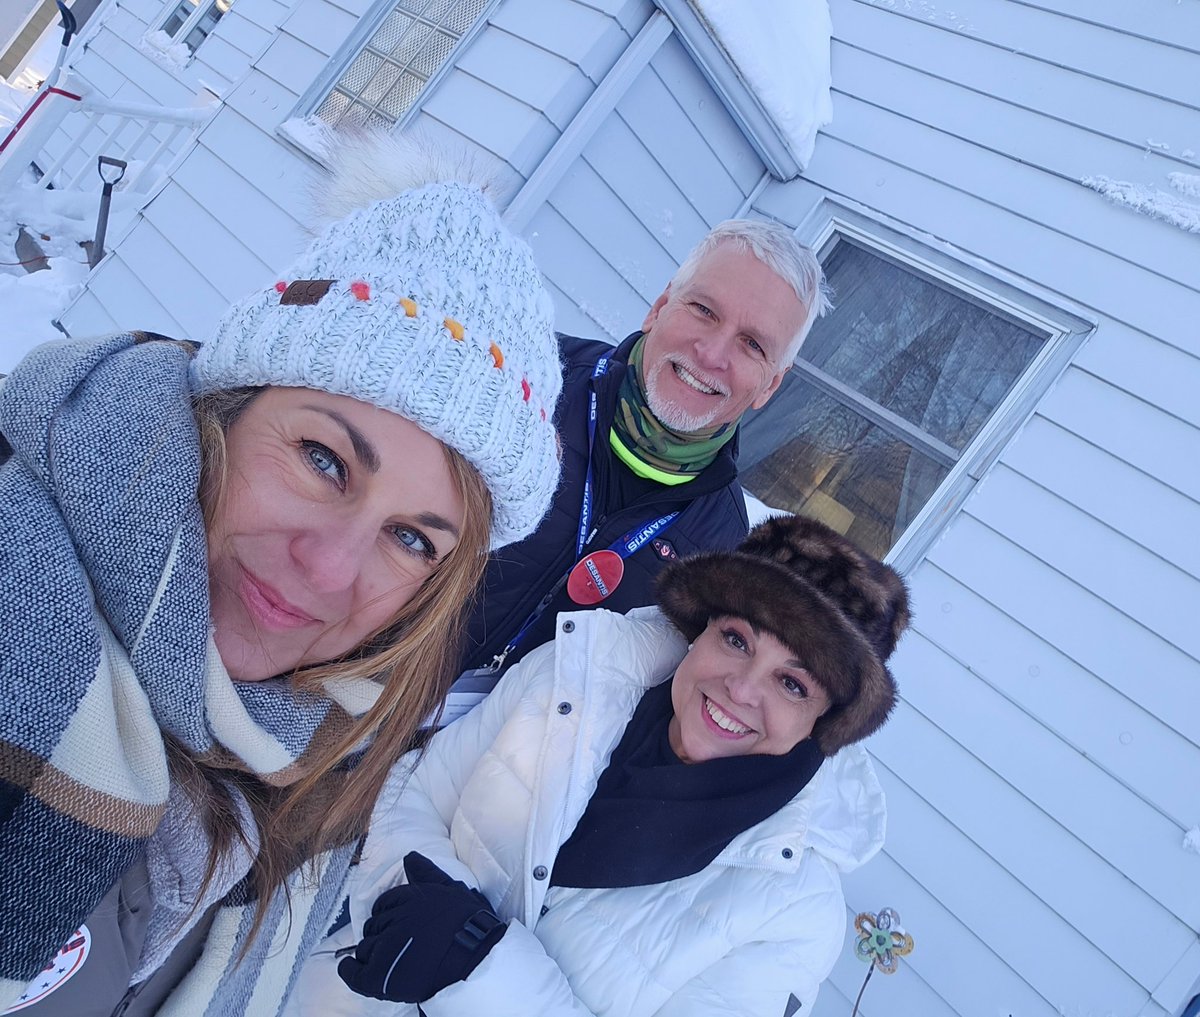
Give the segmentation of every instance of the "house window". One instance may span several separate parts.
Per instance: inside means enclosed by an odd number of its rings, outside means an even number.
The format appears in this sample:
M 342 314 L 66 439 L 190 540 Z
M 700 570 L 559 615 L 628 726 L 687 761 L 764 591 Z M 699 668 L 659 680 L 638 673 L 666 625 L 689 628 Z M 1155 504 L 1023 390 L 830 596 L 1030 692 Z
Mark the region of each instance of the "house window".
M 881 558 L 893 548 L 928 504 L 944 496 L 948 478 L 974 472 L 968 462 L 984 430 L 1055 335 L 930 272 L 922 271 L 858 238 L 836 231 L 822 250 L 823 265 L 834 294 L 835 311 L 816 323 L 777 393 L 762 410 L 748 416 L 742 430 L 739 474 L 746 489 L 769 506 L 815 516 Z
M 386 128 L 396 123 L 414 104 L 429 80 L 445 63 L 453 50 L 491 4 L 489 0 L 399 0 L 388 12 L 383 21 L 362 47 L 315 110 L 315 115 L 331 126 L 352 124 Z
M 211 33 L 220 19 L 227 13 L 232 5 L 233 0 L 179 0 L 169 11 L 167 16 L 160 26 L 160 30 L 173 40 L 184 43 L 193 54 L 199 46 Z

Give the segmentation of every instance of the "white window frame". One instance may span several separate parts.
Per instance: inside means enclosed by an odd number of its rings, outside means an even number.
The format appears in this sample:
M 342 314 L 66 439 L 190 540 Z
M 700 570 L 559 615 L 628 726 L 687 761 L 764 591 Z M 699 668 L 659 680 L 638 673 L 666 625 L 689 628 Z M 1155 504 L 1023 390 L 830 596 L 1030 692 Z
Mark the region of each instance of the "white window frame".
M 312 116 L 397 5 L 397 0 L 377 0 L 370 12 L 359 19 L 354 29 L 327 63 L 324 69 L 300 97 L 289 118 L 304 118 Z M 392 126 L 393 131 L 400 131 L 419 114 L 425 102 L 439 83 L 453 68 L 462 52 L 488 23 L 501 0 L 489 0 L 473 23 L 462 35 L 437 68 L 428 78 L 422 90 L 408 109 Z M 284 131 L 285 139 L 319 161 L 324 162 L 321 152 L 312 150 L 303 140 Z
M 219 0 L 198 0 L 195 9 L 182 24 L 175 34 L 170 36 L 172 42 L 184 43 L 191 31 L 208 12 L 218 4 Z M 170 0 L 164 6 L 162 14 L 155 22 L 150 31 L 165 31 L 165 24 L 181 5 L 182 0 Z M 189 60 L 194 59 L 199 46 L 195 48 L 189 47 L 190 55 Z M 230 0 L 230 10 L 235 0 Z M 221 17 L 228 15 L 228 9 Z M 212 35 L 211 31 L 204 41 Z
M 913 570 L 1014 436 L 1035 411 L 1037 405 L 1075 356 L 1084 340 L 1096 329 L 1096 322 L 1085 317 L 1082 309 L 1071 307 L 1035 286 L 983 261 L 967 263 L 960 252 L 896 223 L 886 223 L 866 209 L 824 197 L 795 230 L 797 237 L 814 251 L 822 262 L 840 237 L 845 237 L 901 267 L 935 280 L 955 292 L 1033 330 L 1048 335 L 1047 340 L 978 433 L 959 454 L 945 479 L 888 552 L 885 559 L 905 575 Z M 825 391 L 847 387 L 805 365 L 796 367 L 808 381 Z M 889 421 L 887 427 L 911 431 L 905 421 Z M 930 454 L 923 439 L 913 446 L 925 454 Z M 876 414 L 865 414 L 874 421 Z

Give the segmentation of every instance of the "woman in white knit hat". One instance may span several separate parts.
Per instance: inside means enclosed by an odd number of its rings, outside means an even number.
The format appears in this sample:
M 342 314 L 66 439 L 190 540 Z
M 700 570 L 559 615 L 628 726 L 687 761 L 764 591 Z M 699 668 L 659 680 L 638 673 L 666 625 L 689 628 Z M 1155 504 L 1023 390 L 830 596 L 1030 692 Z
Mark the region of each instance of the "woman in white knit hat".
M 561 384 L 549 301 L 528 247 L 507 231 L 477 182 L 445 174 L 437 159 L 406 143 L 375 141 L 342 149 L 325 205 L 340 215 L 289 270 L 232 308 L 201 346 L 142 332 L 52 343 L 33 351 L 0 386 L 0 431 L 14 451 L 0 469 L 0 842 L 0 1010 L 15 1005 L 32 1017 L 115 1013 L 272 1014 L 283 1004 L 300 958 L 327 929 L 341 901 L 347 867 L 387 770 L 441 700 L 451 678 L 462 611 L 480 575 L 487 551 L 528 535 L 547 509 L 558 477 L 552 415 Z

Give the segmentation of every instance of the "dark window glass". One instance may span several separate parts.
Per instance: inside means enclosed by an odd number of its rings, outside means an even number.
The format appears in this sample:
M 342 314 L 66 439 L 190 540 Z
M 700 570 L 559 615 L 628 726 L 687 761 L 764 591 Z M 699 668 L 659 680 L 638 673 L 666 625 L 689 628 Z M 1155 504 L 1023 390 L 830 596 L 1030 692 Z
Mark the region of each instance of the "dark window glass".
M 776 395 L 762 410 L 747 416 L 741 438 L 740 474 L 745 488 L 769 506 L 818 517 L 877 555 L 885 555 L 929 499 L 1049 338 L 940 282 L 842 237 L 827 255 L 824 265 L 837 308 L 815 325 Z

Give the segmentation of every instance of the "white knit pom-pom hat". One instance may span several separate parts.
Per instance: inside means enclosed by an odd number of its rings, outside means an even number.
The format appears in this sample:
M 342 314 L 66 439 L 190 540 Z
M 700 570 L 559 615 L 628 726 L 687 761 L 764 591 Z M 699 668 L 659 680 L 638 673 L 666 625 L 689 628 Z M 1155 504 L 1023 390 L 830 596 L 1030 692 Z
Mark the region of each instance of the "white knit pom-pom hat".
M 553 307 L 527 243 L 508 231 L 471 168 L 411 139 L 350 138 L 336 155 L 327 208 L 337 212 L 371 201 L 329 225 L 280 280 L 231 307 L 192 362 L 192 386 L 196 394 L 237 387 L 267 385 L 310 388 L 350 397 L 400 414 L 461 453 L 481 474 L 493 497 L 492 549 L 532 534 L 548 508 L 559 478 L 557 440 L 551 417 L 563 383 L 553 327 Z

